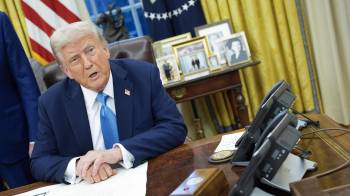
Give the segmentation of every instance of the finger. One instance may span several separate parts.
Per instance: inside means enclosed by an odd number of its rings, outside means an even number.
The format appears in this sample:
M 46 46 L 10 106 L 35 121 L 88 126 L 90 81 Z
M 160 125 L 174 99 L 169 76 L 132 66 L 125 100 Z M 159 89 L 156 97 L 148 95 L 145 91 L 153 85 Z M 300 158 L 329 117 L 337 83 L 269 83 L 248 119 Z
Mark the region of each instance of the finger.
M 94 175 L 96 176 L 92 176 L 93 179 L 95 183 L 97 183 L 101 181 L 101 179 L 99 175 Z
M 95 182 L 94 181 L 92 177 L 90 176 L 86 176 L 88 177 L 83 178 L 84 180 L 91 184 Z
M 91 157 L 90 157 L 86 154 L 86 155 L 80 157 L 79 161 L 78 162 L 76 167 L 77 169 L 76 168 L 76 173 L 77 175 L 82 177 L 83 168 L 87 166 L 84 165 L 88 164 L 90 158 L 91 160 Z M 85 174 L 86 176 L 86 173 Z
M 91 184 L 92 183 L 94 183 L 94 180 L 91 175 L 85 175 L 87 176 L 83 177 L 84 180 Z
M 106 180 L 108 177 L 107 173 L 104 167 L 102 166 L 99 170 L 98 175 L 99 175 L 101 180 Z
M 82 177 L 83 179 L 89 183 L 94 183 L 94 180 L 92 176 L 91 175 L 91 170 L 90 168 L 87 172 L 86 176 Z
M 98 172 L 102 164 L 103 164 L 102 159 L 96 159 L 94 162 L 93 166 L 92 175 L 96 175 Z
M 113 171 L 111 167 L 107 164 L 103 166 L 105 167 L 104 168 L 108 176 L 109 177 L 113 175 Z
M 81 173 L 83 177 L 87 175 L 87 172 L 90 167 L 93 163 L 94 159 L 94 157 L 89 157 L 86 159 L 85 160 L 82 165 Z M 91 170 L 90 172 L 92 172 Z
M 108 172 L 109 176 L 109 177 L 114 176 L 117 172 L 118 171 L 111 169 L 113 168 L 109 165 L 107 164 L 105 166 L 105 170 Z
M 85 163 L 82 167 L 82 171 L 81 172 L 83 177 L 84 177 L 88 175 L 87 172 L 88 168 L 89 170 L 90 164 L 89 163 Z

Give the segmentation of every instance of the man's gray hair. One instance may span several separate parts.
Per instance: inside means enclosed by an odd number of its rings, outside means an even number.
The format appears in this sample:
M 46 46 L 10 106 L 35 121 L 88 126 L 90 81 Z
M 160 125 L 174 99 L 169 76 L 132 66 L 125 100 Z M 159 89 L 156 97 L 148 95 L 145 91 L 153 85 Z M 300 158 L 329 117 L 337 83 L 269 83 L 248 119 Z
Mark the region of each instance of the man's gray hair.
M 73 41 L 75 41 L 83 37 L 91 34 L 97 37 L 105 47 L 108 47 L 108 44 L 102 34 L 102 30 L 98 28 L 95 24 L 90 21 L 86 20 L 88 21 L 81 21 L 69 24 L 56 30 L 51 36 L 50 39 L 50 44 L 54 55 L 59 64 L 61 64 L 62 57 L 60 51 L 64 46 Z

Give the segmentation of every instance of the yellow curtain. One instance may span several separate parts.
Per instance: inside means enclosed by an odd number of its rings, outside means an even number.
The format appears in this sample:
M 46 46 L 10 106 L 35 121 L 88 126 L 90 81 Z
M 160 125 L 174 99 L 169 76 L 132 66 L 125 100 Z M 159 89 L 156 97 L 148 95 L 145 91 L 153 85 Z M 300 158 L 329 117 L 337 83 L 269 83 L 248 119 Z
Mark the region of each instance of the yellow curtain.
M 208 23 L 216 22 L 225 19 L 229 19 L 235 32 L 244 31 L 247 37 L 249 46 L 252 52 L 252 58 L 261 61 L 259 65 L 241 70 L 240 74 L 243 86 L 243 92 L 249 112 L 250 120 L 256 112 L 262 99 L 275 82 L 282 79 L 286 80 L 291 86 L 293 92 L 297 97 L 294 108 L 299 111 L 313 111 L 314 105 L 311 83 L 307 63 L 295 2 L 294 0 L 277 0 L 271 1 L 249 0 L 201 0 L 203 10 Z
M 22 11 L 20 0 L 0 0 L 0 11 L 2 11 L 6 13 L 9 17 L 12 23 L 19 38 L 27 56 L 28 57 L 32 57 L 31 51 L 29 43 L 28 36 L 26 29 L 27 29 L 25 24 L 24 15 Z

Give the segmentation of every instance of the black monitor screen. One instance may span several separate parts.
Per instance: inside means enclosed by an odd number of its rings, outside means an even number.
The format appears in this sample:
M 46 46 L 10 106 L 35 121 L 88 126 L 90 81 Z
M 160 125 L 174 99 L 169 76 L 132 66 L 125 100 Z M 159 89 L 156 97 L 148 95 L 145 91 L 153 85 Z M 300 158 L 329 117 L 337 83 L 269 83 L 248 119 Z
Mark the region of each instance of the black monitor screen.
M 256 144 L 261 136 L 268 133 L 262 131 L 265 130 L 273 118 L 281 112 L 285 110 L 290 108 L 294 101 L 295 97 L 291 92 L 290 87 L 283 79 L 275 84 L 269 92 L 264 98 L 261 104 L 254 120 L 251 125 L 236 144 L 238 148 L 232 160 L 232 165 L 239 165 L 246 166 L 249 162 L 254 152 L 257 148 Z

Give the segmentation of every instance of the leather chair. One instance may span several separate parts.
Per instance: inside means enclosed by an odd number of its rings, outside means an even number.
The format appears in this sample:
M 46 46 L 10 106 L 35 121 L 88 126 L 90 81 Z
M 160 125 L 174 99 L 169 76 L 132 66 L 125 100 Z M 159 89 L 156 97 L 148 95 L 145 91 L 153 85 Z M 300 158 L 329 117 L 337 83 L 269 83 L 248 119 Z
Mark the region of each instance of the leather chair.
M 111 59 L 129 58 L 146 61 L 155 64 L 155 60 L 152 45 L 152 39 L 147 36 L 140 37 L 134 38 L 111 43 L 110 42 L 109 46 L 111 57 Z M 54 62 L 54 63 L 47 65 L 44 69 L 44 80 L 48 88 L 49 87 L 58 81 L 63 79 L 66 77 L 64 73 L 60 69 L 58 64 Z

